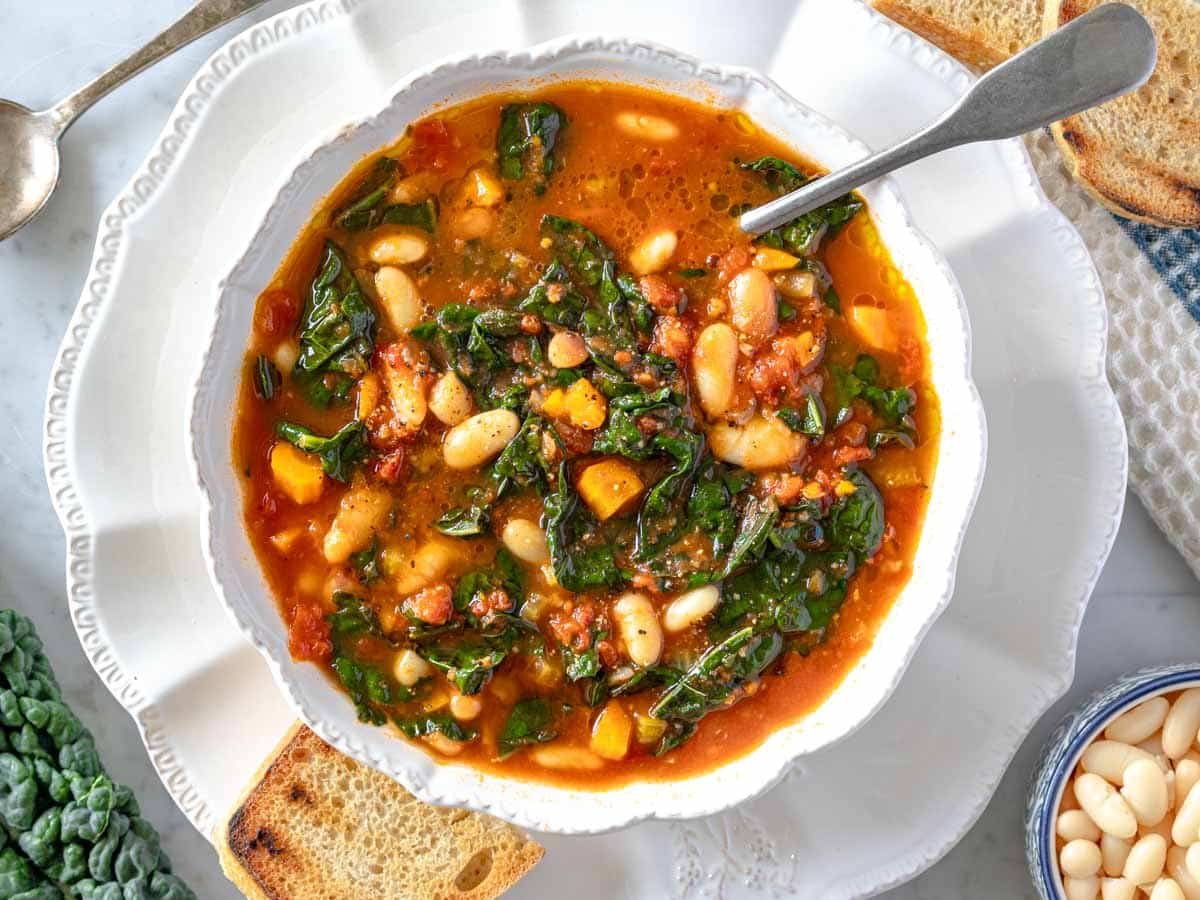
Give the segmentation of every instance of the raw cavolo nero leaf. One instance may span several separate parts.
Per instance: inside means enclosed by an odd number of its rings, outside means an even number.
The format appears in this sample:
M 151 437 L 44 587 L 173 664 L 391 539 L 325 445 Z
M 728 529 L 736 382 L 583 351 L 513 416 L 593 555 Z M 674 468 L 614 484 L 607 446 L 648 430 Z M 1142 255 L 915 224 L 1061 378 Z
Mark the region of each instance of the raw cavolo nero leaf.
M 847 194 L 763 234 L 757 239 L 762 243 L 773 248 L 786 250 L 796 256 L 805 256 L 815 253 L 821 239 L 834 233 L 863 208 L 863 203 L 851 194 Z M 757 160 L 740 164 L 741 168 L 760 174 L 769 188 L 778 195 L 785 194 L 807 183 L 807 177 L 788 163 L 776 157 L 765 156 Z
M 556 165 L 555 150 L 560 134 L 567 124 L 567 118 L 561 109 L 550 102 L 509 104 L 502 107 L 496 141 L 500 175 L 507 180 L 519 181 L 523 179 L 527 169 L 540 176 L 534 190 L 544 190 L 546 180 L 552 173 Z
M 194 900 L 194 894 L 174 875 L 153 828 L 141 818 L 135 798 L 128 788 L 114 783 L 103 771 L 91 736 L 65 704 L 31 622 L 11 610 L 1 610 L 0 623 L 0 826 L 0 897 L 28 900 L 74 897 L 113 900 L 154 897 L 160 900 Z
M 516 703 L 507 717 L 498 739 L 498 749 L 501 758 L 505 758 L 524 746 L 551 741 L 558 736 L 554 726 L 555 715 L 549 702 L 542 698 L 525 698 Z
M 345 425 L 328 438 L 317 435 L 307 428 L 290 422 L 279 422 L 275 428 L 279 436 L 301 450 L 319 457 L 324 472 L 332 478 L 345 483 L 349 481 L 355 466 L 367 458 L 369 452 L 365 425 L 358 420 Z
M 301 319 L 299 340 L 300 352 L 291 377 L 314 405 L 324 408 L 335 400 L 345 399 L 356 380 L 368 371 L 376 325 L 376 316 L 350 269 L 343 252 L 331 241 L 326 241 L 322 262 L 312 284 Z

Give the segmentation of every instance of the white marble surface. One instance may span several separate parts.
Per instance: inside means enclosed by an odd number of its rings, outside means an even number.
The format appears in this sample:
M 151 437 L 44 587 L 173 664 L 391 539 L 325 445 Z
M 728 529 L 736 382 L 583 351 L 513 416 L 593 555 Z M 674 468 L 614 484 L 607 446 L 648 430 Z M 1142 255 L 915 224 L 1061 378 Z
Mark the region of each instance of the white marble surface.
M 190 76 L 228 31 L 206 38 L 144 74 L 93 109 L 66 135 L 61 186 L 40 218 L 0 248 L 0 497 L 4 497 L 4 529 L 0 531 L 0 605 L 13 605 L 36 621 L 70 702 L 95 734 L 109 769 L 136 790 L 148 817 L 157 825 L 176 867 L 202 898 L 232 898 L 238 895 L 223 879 L 211 848 L 174 807 L 150 766 L 131 720 L 94 677 L 66 616 L 63 583 L 63 539 L 44 486 L 41 464 L 42 407 L 50 365 L 89 265 L 99 214 L 139 164 Z M 1065 709 L 1120 673 L 1145 664 L 1198 658 L 1195 637 L 1200 631 L 1200 586 L 1131 496 L 1118 542 L 1084 621 L 1074 689 L 1045 718 L 1019 752 L 987 811 L 962 843 L 935 867 L 913 882 L 886 895 L 893 900 L 1034 897 L 1024 864 L 1022 822 L 1025 785 L 1045 735 Z M 50 103 L 127 52 L 186 6 L 185 0 L 110 0 L 102 5 L 83 0 L 55 0 L 40 5 L 10 4 L 0 11 L 0 95 L 35 107 Z M 261 19 L 289 4 L 276 0 L 253 16 Z

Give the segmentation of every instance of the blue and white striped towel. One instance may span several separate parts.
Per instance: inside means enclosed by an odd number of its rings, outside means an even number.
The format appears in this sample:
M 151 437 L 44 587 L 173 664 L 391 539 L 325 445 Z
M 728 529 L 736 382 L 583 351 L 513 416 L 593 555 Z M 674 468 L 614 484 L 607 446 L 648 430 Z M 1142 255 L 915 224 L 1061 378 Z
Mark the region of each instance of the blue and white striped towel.
M 1130 483 L 1158 525 L 1200 578 L 1200 231 L 1161 229 L 1114 217 L 1075 184 L 1065 170 L 1049 135 L 1039 132 L 1026 140 L 1047 196 L 1071 219 L 1089 247 L 1105 289 L 1109 311 L 1108 375 L 1127 424 L 1130 458 Z

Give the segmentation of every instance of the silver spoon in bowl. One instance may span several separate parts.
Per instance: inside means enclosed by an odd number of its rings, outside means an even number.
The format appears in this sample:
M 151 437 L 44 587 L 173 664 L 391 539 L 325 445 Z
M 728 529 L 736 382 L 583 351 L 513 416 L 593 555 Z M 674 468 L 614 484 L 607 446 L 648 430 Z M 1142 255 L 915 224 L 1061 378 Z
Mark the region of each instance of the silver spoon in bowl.
M 740 215 L 739 224 L 743 231 L 757 235 L 786 223 L 870 181 L 927 156 L 962 144 L 1015 137 L 1132 91 L 1148 81 L 1156 62 L 1156 42 L 1150 25 L 1132 6 L 1110 2 L 1076 19 L 985 74 L 937 121 L 901 142 Z
M 59 139 L 74 121 L 97 101 L 144 69 L 205 34 L 263 4 L 267 0 L 200 0 L 182 17 L 141 48 L 50 109 L 36 112 L 12 101 L 0 99 L 0 240 L 4 240 L 20 229 L 43 208 L 57 184 L 60 167 Z

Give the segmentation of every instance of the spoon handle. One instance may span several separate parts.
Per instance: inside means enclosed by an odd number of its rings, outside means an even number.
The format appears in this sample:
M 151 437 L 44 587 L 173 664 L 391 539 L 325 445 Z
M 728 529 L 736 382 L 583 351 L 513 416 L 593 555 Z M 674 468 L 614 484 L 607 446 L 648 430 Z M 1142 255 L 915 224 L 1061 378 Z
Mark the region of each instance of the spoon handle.
M 745 233 L 758 234 L 783 224 L 874 179 L 931 154 L 966 143 L 1014 137 L 1126 93 L 1147 82 L 1156 63 L 1156 42 L 1149 24 L 1134 8 L 1120 3 L 1108 3 L 1080 17 L 985 74 L 936 122 L 892 147 L 872 155 L 740 216 L 739 225 Z
M 78 116 L 110 92 L 140 72 L 194 40 L 263 4 L 267 0 L 199 0 L 189 11 L 138 50 L 101 74 L 92 81 L 58 103 L 44 114 L 56 127 L 60 136 Z

